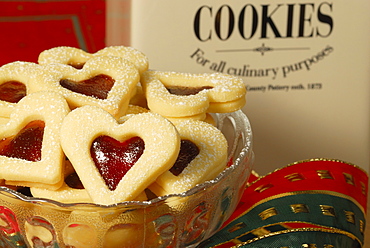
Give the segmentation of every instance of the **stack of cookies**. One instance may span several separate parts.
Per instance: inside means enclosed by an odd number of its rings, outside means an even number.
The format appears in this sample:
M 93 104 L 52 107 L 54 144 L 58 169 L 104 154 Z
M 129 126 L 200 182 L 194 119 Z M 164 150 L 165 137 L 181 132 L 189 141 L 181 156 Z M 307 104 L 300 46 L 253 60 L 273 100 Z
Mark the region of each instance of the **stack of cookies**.
M 246 90 L 241 78 L 219 73 L 193 74 L 150 70 L 147 57 L 135 48 L 120 46 L 111 46 L 92 54 L 73 47 L 56 47 L 40 53 L 38 63 L 16 61 L 0 67 L 0 175 L 1 185 L 20 191 L 29 190 L 28 194 L 35 197 L 52 199 L 64 203 L 93 203 L 107 205 L 125 201 L 143 201 L 164 195 L 184 192 L 203 182 L 213 179 L 227 167 L 227 142 L 221 131 L 216 128 L 212 113 L 235 112 L 244 106 Z

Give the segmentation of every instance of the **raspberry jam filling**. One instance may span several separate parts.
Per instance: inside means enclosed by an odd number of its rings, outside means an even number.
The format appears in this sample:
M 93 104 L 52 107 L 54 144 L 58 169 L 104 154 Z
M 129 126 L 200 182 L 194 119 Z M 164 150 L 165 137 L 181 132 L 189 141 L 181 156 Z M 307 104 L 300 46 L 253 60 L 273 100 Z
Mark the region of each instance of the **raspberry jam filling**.
M 64 79 L 60 80 L 60 84 L 61 86 L 74 92 L 82 94 L 100 99 L 107 99 L 108 94 L 115 82 L 115 80 L 111 77 L 107 75 L 101 74 L 100 74 L 88 79 L 77 82 L 73 80 L 68 79 Z
M 94 140 L 90 149 L 91 156 L 97 168 L 104 180 L 106 184 L 111 191 L 115 190 L 118 184 L 125 175 L 138 160 L 144 151 L 145 147 L 144 141 L 139 137 L 133 137 L 129 139 L 122 142 L 108 136 L 103 135 L 98 137 Z
M 84 189 L 84 187 L 81 181 L 80 180 L 79 176 L 75 172 L 69 175 L 65 178 L 65 182 L 70 188 L 77 189 Z
M 67 65 L 74 67 L 76 69 L 82 69 L 85 64 L 86 63 L 80 62 L 72 62 L 74 63 L 70 63 Z
M 2 83 L 0 86 L 0 100 L 5 101 L 12 103 L 16 103 L 20 101 L 25 95 L 26 97 L 26 87 L 23 83 L 16 81 L 9 81 Z
M 15 158 L 36 162 L 41 160 L 41 150 L 42 146 L 45 123 L 40 120 L 35 120 L 26 125 L 18 134 L 13 137 L 3 138 L 5 139 L 0 140 L 0 155 Z
M 183 96 L 191 95 L 195 95 L 201 91 L 207 89 L 211 89 L 214 87 L 210 86 L 194 87 L 176 86 L 169 86 L 165 88 L 172 94 L 177 95 L 185 95 Z
M 181 140 L 181 144 L 179 154 L 177 159 L 175 163 L 169 171 L 174 175 L 177 176 L 181 174 L 181 173 L 188 165 L 199 153 L 200 152 L 198 147 L 192 142 L 188 140 Z

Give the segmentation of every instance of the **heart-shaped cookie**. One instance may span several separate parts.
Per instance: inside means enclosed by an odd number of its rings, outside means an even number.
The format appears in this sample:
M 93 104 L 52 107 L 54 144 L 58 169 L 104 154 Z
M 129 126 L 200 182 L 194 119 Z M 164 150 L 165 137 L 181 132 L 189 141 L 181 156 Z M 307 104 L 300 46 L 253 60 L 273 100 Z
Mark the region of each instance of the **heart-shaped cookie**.
M 135 199 L 160 175 L 169 169 L 176 160 L 180 146 L 180 138 L 176 129 L 171 122 L 159 115 L 150 112 L 135 115 L 120 125 L 107 111 L 95 106 L 85 106 L 74 110 L 65 117 L 61 130 L 61 142 L 64 152 L 71 162 L 82 183 L 95 203 L 108 205 Z
M 44 65 L 45 71 L 49 73 L 49 79 L 46 83 L 45 80 L 38 84 L 38 90 L 50 90 L 55 91 L 63 95 L 67 100 L 71 109 L 86 105 L 91 105 L 98 106 L 104 109 L 117 118 L 124 115 L 127 109 L 131 96 L 135 94 L 136 86 L 139 80 L 139 73 L 133 64 L 119 57 L 107 56 L 96 56 L 87 61 L 83 68 L 79 70 L 67 65 L 61 64 L 50 64 Z
M 0 178 L 6 179 L 6 184 L 15 185 L 45 187 L 60 187 L 63 180 L 62 167 L 64 159 L 64 155 L 60 145 L 60 128 L 63 120 L 69 111 L 68 105 L 66 101 L 61 95 L 54 92 L 37 92 L 28 95 L 20 100 L 14 110 L 11 114 L 8 122 L 4 125 L 0 126 Z
M 29 93 L 30 93 L 30 87 L 31 89 L 33 84 L 37 83 L 36 76 L 39 75 L 42 69 L 40 65 L 29 62 L 25 62 L 18 61 L 6 64 L 0 67 L 0 117 L 8 117 L 18 102 Z
M 229 75 L 217 73 L 212 74 L 208 73 L 198 74 L 170 72 L 155 71 L 151 70 L 144 73 L 141 79 L 141 83 L 146 97 L 148 106 L 151 111 L 155 112 L 167 117 L 189 117 L 207 113 L 208 112 L 215 112 L 219 113 L 226 112 L 232 112 L 241 108 L 245 103 L 246 88 L 241 78 Z
M 88 193 L 82 184 L 77 174 L 74 169 L 69 160 L 65 160 L 64 178 L 64 182 L 60 188 L 56 189 L 50 189 L 33 187 L 29 188 L 33 197 L 51 199 L 59 202 L 66 203 L 93 203 Z M 144 191 L 143 193 L 133 200 L 139 201 L 143 201 L 148 199 Z
M 112 46 L 106 47 L 100 50 L 95 53 L 88 53 L 81 49 L 73 47 L 64 46 L 60 46 L 45 50 L 39 54 L 38 61 L 39 64 L 46 65 L 44 64 L 59 63 L 69 65 L 74 67 L 78 69 L 82 69 L 87 61 L 92 58 L 98 56 L 115 56 L 120 57 L 133 63 L 139 72 L 142 73 L 148 69 L 148 59 L 146 55 L 136 49 L 131 47 L 121 46 Z
M 94 56 L 115 56 L 120 57 L 129 61 L 133 63 L 136 67 L 140 73 L 142 73 L 148 70 L 149 64 L 148 59 L 146 55 L 140 51 L 132 47 L 120 46 L 108 46 L 94 53 Z
M 228 146 L 226 138 L 219 129 L 208 123 L 201 121 L 193 121 L 189 120 L 176 123 L 175 124 L 181 138 L 181 145 L 179 155 L 176 161 L 169 171 L 166 172 L 157 178 L 156 182 L 148 188 L 158 196 L 161 196 L 174 193 L 182 193 L 205 181 L 213 179 L 222 171 L 226 168 L 228 154 L 227 153 Z
M 64 181 L 61 187 L 55 190 L 47 188 L 43 188 L 33 187 L 30 188 L 32 196 L 34 197 L 51 199 L 59 202 L 66 203 L 91 203 L 92 201 L 86 190 L 84 188 L 74 170 L 74 169 L 68 160 L 66 160 L 64 166 Z

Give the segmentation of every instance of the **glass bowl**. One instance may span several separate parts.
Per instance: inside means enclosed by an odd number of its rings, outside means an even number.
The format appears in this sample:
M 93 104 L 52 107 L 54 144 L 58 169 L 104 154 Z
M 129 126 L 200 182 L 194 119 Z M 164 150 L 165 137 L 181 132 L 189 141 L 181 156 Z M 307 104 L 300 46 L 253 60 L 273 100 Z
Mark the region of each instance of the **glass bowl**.
M 236 208 L 248 180 L 253 162 L 252 139 L 251 127 L 248 119 L 242 111 L 237 111 L 232 113 L 222 114 L 213 114 L 217 126 L 225 135 L 229 144 L 229 163 L 227 168 L 213 180 L 201 184 L 184 193 L 170 195 L 143 202 L 131 201 L 108 206 L 84 203 L 72 204 L 63 204 L 52 200 L 29 197 L 5 187 L 0 187 L 0 247 L 53 247 L 84 248 L 103 247 L 107 248 L 140 247 L 194 247 L 202 241 L 214 234 L 230 216 Z

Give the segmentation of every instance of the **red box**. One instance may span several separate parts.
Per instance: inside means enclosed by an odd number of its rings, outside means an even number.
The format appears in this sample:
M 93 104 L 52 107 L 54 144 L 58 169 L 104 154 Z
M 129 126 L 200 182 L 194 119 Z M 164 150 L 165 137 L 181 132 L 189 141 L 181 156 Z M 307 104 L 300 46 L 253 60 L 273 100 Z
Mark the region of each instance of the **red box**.
M 77 1 L 69 0 L 56 0 L 44 1 L 32 0 L 30 1 L 0 1 L 0 28 L 1 32 L 0 47 L 0 66 L 7 63 L 19 60 L 22 61 L 37 62 L 38 54 L 46 49 L 58 46 L 68 46 L 77 47 L 91 53 L 103 48 L 105 44 L 106 5 L 104 0 L 81 0 Z

